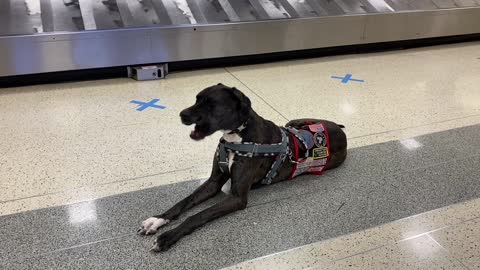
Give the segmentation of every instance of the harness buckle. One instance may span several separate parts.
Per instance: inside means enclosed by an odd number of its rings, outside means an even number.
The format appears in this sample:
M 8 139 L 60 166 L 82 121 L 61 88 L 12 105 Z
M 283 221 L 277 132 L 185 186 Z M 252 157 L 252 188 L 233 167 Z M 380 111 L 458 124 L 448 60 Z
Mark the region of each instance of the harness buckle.
M 257 153 L 258 149 L 258 145 L 256 144 L 254 144 L 252 150 L 252 152 L 248 153 L 249 157 L 252 157 Z

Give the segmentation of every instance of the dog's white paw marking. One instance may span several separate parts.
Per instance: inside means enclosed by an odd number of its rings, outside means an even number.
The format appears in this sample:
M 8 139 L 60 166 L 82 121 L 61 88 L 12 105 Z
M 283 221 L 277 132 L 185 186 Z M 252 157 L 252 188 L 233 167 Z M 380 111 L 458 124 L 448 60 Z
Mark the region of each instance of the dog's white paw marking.
M 170 221 L 165 219 L 153 217 L 151 217 L 142 222 L 142 225 L 139 231 L 142 235 L 143 234 L 147 235 L 156 233 L 159 228 L 164 225 L 168 224 Z
M 231 179 L 229 179 L 223 186 L 221 190 L 226 194 L 231 194 Z

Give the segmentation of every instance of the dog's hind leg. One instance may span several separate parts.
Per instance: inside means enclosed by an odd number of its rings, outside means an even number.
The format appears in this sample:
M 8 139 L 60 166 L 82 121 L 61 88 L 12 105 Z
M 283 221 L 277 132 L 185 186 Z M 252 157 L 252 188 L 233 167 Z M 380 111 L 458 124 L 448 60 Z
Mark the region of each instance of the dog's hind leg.
M 156 233 L 160 227 L 167 224 L 172 220 L 177 219 L 180 215 L 186 211 L 219 193 L 222 187 L 228 179 L 228 175 L 223 174 L 218 167 L 218 161 L 215 159 L 212 174 L 209 179 L 205 182 L 190 195 L 176 204 L 164 213 L 160 215 L 153 216 L 142 222 L 142 224 L 138 231 L 139 234 L 147 235 Z

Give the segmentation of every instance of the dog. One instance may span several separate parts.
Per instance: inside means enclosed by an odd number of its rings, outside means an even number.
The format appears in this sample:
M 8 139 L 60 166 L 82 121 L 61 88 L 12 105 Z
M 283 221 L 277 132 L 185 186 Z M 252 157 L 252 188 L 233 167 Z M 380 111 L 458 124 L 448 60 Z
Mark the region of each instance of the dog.
M 218 194 L 229 180 L 231 184 L 231 191 L 221 202 L 188 218 L 177 227 L 158 236 L 151 250 L 155 252 L 166 251 L 179 240 L 208 222 L 236 211 L 245 209 L 248 201 L 248 194 L 251 189 L 267 184 L 278 183 L 306 173 L 320 174 L 325 170 L 329 170 L 340 166 L 347 157 L 347 139 L 342 126 L 330 121 L 318 119 L 299 119 L 288 122 L 283 129 L 258 115 L 252 108 L 250 99 L 236 88 L 219 84 L 204 89 L 197 95 L 195 104 L 180 112 L 181 123 L 195 126 L 190 135 L 191 139 L 198 141 L 219 131 L 224 132 L 214 157 L 211 175 L 205 182 L 190 195 L 162 214 L 151 217 L 143 221 L 138 233 L 142 235 L 155 234 L 159 228 L 178 218 L 184 212 Z

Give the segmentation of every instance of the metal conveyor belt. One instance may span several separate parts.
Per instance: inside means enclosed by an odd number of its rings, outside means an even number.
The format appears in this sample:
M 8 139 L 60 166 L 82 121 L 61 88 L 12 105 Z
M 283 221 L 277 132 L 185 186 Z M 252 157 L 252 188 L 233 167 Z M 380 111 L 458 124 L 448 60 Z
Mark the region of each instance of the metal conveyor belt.
M 480 0 L 1 0 L 0 5 L 0 59 L 7 59 L 0 63 L 0 76 L 100 67 L 209 58 L 291 50 L 340 45 L 357 44 L 357 31 L 362 33 L 362 44 L 370 39 L 366 34 L 381 35 L 368 28 L 379 30 L 376 19 L 386 27 L 391 27 L 391 31 L 383 30 L 387 35 L 384 41 L 397 40 L 391 35 L 398 35 L 398 40 L 412 38 L 406 32 L 415 32 L 413 38 L 420 38 L 445 35 L 479 33 L 480 29 Z M 245 31 L 250 31 L 250 42 L 257 42 L 258 51 L 232 48 L 227 46 L 244 46 L 235 41 L 234 35 L 246 39 Z M 213 38 L 219 43 L 218 54 L 206 48 L 212 42 L 204 40 Z M 263 34 L 279 42 L 288 43 L 284 46 L 272 46 L 262 38 Z M 426 16 L 425 25 L 410 25 L 410 19 L 415 20 L 420 16 Z M 86 51 L 95 50 L 102 59 L 90 61 L 84 57 L 97 57 Z M 296 41 L 285 41 L 287 32 L 296 31 L 291 37 Z M 340 30 L 346 28 L 348 23 L 353 32 L 339 34 Z M 192 50 L 185 42 L 190 42 L 203 48 Z M 63 60 L 49 60 L 56 52 Z M 130 40 L 121 46 L 117 42 L 136 38 L 138 42 Z M 58 46 L 44 46 L 46 41 L 54 43 Z M 219 31 L 224 35 L 212 35 L 211 31 Z M 111 52 L 101 55 L 107 46 Z M 317 34 L 316 41 L 312 41 L 311 34 Z M 374 42 L 383 41 L 376 36 Z M 19 46 L 18 40 L 26 42 Z M 153 49 L 150 45 L 161 45 Z M 424 35 L 429 31 L 435 34 Z M 86 38 L 93 42 L 85 43 Z M 448 30 L 444 34 L 442 27 Z M 123 54 L 128 51 L 128 57 Z

